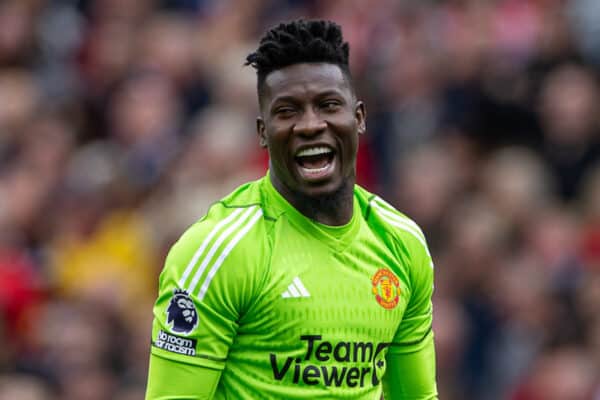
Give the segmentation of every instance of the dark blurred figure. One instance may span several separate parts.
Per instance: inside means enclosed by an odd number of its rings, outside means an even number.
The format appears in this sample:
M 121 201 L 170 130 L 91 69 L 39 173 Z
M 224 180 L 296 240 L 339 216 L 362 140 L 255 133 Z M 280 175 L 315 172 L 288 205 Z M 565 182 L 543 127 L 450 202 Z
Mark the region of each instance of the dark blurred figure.
M 543 83 L 539 104 L 539 117 L 543 132 L 542 154 L 557 179 L 559 193 L 564 200 L 568 201 L 579 195 L 583 178 L 593 165 L 600 161 L 600 124 L 598 103 L 600 99 L 597 77 L 591 71 L 584 67 L 571 64 L 566 64 L 558 67 L 547 76 Z

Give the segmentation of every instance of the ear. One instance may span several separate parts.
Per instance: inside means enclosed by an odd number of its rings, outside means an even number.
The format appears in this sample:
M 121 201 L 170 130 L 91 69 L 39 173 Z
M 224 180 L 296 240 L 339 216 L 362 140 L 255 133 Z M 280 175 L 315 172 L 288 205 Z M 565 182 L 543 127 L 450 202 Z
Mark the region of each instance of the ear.
M 259 140 L 259 144 L 261 148 L 267 148 L 268 144 L 267 145 L 266 133 L 265 131 L 266 129 L 264 121 L 261 117 L 257 117 L 256 121 L 256 125 L 257 133 Z
M 366 133 L 366 108 L 363 102 L 361 101 L 357 101 L 355 108 L 355 116 L 357 123 L 358 131 L 359 135 L 362 135 Z

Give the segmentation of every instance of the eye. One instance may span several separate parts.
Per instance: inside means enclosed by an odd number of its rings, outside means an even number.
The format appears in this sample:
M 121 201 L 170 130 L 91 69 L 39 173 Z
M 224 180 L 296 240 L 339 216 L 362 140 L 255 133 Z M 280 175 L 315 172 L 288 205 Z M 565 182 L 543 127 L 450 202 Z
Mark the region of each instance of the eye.
M 282 106 L 275 109 L 274 112 L 275 115 L 281 118 L 288 118 L 294 115 L 296 111 L 296 109 L 290 106 Z
M 328 112 L 337 111 L 341 106 L 341 102 L 337 100 L 327 100 L 325 101 L 324 101 L 320 104 L 321 108 Z

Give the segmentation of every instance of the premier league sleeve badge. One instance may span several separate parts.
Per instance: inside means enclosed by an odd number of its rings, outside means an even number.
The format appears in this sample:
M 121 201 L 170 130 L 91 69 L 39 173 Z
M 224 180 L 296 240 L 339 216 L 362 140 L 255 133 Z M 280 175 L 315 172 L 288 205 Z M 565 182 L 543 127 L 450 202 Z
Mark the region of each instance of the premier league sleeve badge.
M 170 326 L 172 332 L 186 335 L 193 331 L 198 326 L 198 314 L 195 304 L 186 291 L 179 289 L 175 289 L 166 312 L 167 314 L 167 322 Z

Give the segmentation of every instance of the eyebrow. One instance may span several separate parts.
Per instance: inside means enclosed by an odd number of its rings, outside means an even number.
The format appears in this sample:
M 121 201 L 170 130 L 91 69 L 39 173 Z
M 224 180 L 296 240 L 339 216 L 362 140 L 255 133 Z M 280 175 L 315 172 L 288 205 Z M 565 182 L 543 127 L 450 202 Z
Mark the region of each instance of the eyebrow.
M 270 103 L 273 104 L 275 104 L 279 102 L 289 102 L 293 103 L 297 102 L 297 98 L 293 96 L 289 95 L 284 95 L 286 96 L 282 96 L 272 99 L 274 100 Z
M 340 90 L 331 89 L 324 92 L 316 94 L 315 98 L 320 99 L 326 97 L 333 96 L 340 97 L 344 97 L 343 93 Z M 292 95 L 284 95 L 274 99 L 270 104 L 275 104 L 281 102 L 285 102 L 296 103 L 298 102 L 298 98 Z
M 332 96 L 340 97 L 344 98 L 345 97 L 343 93 L 341 91 L 332 89 L 324 92 L 317 95 L 317 98 L 320 98 Z

